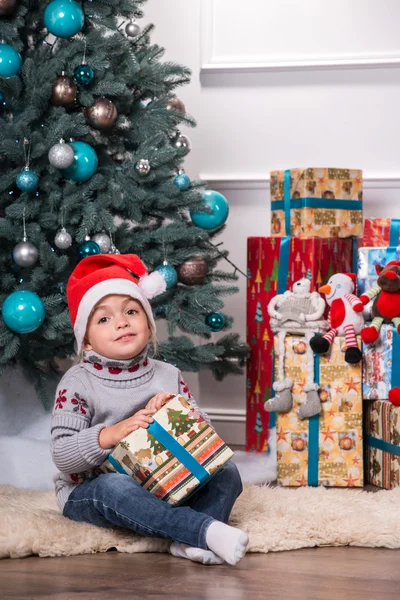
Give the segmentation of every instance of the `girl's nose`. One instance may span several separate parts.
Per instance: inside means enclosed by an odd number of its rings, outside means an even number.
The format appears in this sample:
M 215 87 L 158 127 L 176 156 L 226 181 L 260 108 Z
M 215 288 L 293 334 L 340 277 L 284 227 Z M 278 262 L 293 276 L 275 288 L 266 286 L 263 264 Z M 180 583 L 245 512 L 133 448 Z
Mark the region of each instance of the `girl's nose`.
M 124 315 L 122 315 L 117 321 L 117 327 L 118 329 L 127 327 L 128 325 L 129 327 L 129 322 L 126 316 Z

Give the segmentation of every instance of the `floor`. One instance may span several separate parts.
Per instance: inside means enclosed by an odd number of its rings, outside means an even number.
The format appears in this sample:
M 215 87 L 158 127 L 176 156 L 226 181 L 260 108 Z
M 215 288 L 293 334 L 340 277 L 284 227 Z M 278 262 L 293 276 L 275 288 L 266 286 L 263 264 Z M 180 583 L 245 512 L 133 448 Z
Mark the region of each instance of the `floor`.
M 0 600 L 17 599 L 32 600 L 46 598 L 60 600 L 77 599 L 115 600 L 119 598 L 139 598 L 147 600 L 256 600 L 260 599 L 319 600 L 365 600 L 383 598 L 387 600 L 398 599 L 400 591 L 400 551 L 383 549 L 335 548 L 330 547 L 266 554 L 252 554 L 245 557 L 236 567 L 223 566 L 203 566 L 165 554 L 123 554 L 113 551 L 103 554 L 44 559 L 35 557 L 0 561 Z

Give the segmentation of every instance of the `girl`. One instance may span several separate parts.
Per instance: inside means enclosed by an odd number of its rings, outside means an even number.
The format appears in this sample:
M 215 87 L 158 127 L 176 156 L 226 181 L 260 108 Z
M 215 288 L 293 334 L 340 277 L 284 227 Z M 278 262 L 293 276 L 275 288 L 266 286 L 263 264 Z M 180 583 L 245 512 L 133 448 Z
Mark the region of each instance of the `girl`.
M 155 323 L 148 299 L 165 291 L 165 281 L 158 272 L 147 275 L 144 265 L 136 255 L 98 255 L 83 259 L 72 273 L 67 286 L 68 304 L 80 362 L 67 371 L 58 385 L 51 426 L 53 459 L 60 472 L 55 478 L 57 502 L 65 517 L 105 527 L 118 526 L 128 528 L 141 535 L 171 538 L 170 552 L 174 555 L 206 564 L 237 563 L 245 554 L 248 538 L 244 532 L 227 524 L 233 504 L 242 491 L 242 483 L 236 466 L 231 462 L 226 464 L 211 480 L 188 499 L 185 505 L 174 507 L 152 495 L 129 476 L 113 473 L 102 473 L 98 468 L 122 438 L 141 427 L 146 428 L 153 420 L 152 415 L 160 408 L 171 393 L 182 395 L 199 411 L 177 367 L 147 357 L 149 339 L 155 344 Z

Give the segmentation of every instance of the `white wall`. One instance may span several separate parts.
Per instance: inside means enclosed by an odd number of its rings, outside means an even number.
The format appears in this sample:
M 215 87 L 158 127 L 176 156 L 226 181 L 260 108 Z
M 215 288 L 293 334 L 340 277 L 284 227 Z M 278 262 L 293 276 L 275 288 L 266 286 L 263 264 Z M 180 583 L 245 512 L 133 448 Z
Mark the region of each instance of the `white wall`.
M 231 210 L 226 230 L 221 239 L 229 250 L 231 259 L 245 271 L 246 265 L 246 238 L 251 235 L 269 235 L 269 171 L 278 168 L 323 166 L 363 168 L 365 180 L 365 215 L 370 216 L 400 216 L 400 173 L 398 139 L 400 120 L 400 41 L 398 33 L 400 5 L 396 0 L 370 0 L 367 5 L 363 0 L 336 0 L 335 4 L 313 0 L 249 0 L 244 4 L 236 0 L 149 0 L 145 7 L 146 19 L 156 25 L 152 40 L 166 48 L 165 58 L 188 65 L 193 71 L 192 83 L 177 93 L 198 123 L 198 129 L 186 131 L 193 140 L 193 149 L 186 162 L 186 170 L 190 176 L 208 180 L 210 189 L 217 189 L 228 197 Z M 188 378 L 201 406 L 208 410 L 228 442 L 245 443 L 245 377 L 231 377 L 218 384 L 205 372 Z M 245 279 L 240 277 L 240 294 L 226 300 L 226 311 L 235 316 L 235 329 L 245 338 Z

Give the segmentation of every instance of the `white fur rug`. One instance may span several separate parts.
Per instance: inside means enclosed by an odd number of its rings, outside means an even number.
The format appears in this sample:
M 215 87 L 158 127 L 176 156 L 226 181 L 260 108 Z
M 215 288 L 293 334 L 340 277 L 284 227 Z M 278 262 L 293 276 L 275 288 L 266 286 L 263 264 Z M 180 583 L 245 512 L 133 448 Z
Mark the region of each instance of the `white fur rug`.
M 400 548 L 400 488 L 390 491 L 383 490 L 375 493 L 352 489 L 301 488 L 295 489 L 248 485 L 234 507 L 231 524 L 240 527 L 250 535 L 249 552 L 263 552 L 289 550 L 317 546 L 340 546 L 344 545 L 372 547 Z M 167 541 L 140 537 L 120 530 L 110 530 L 72 522 L 57 511 L 53 491 L 41 492 L 17 488 L 13 486 L 0 486 L 0 558 L 17 558 L 35 554 L 43 557 L 104 552 L 111 548 L 127 553 L 144 552 L 162 552 L 167 550 Z

